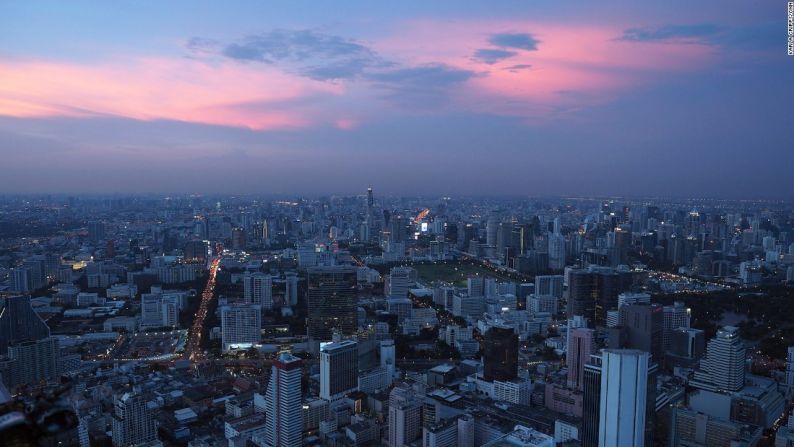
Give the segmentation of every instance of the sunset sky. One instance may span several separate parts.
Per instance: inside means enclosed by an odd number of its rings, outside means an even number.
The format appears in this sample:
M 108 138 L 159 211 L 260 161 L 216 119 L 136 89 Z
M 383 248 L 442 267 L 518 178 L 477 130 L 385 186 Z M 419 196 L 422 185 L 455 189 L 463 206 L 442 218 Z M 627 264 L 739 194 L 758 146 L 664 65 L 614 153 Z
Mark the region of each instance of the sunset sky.
M 54 2 L 6 1 L 0 4 L 0 193 L 133 193 L 146 192 L 318 194 L 360 192 L 370 185 L 382 194 L 645 195 L 794 198 L 794 58 L 786 55 L 786 1 L 618 1 L 596 2 L 526 1 L 463 2 L 458 0 L 403 2 L 152 2 Z

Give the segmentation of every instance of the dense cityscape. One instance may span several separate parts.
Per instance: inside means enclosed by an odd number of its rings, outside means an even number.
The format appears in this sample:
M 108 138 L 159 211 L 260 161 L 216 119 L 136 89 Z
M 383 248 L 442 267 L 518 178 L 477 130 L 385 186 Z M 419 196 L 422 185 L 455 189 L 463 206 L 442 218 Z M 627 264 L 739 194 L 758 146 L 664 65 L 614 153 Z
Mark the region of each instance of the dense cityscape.
M 558 1 L 554 0 L 422 1 L 208 0 L 0 0 L 0 447 L 794 447 L 794 2 L 787 0 Z
M 43 426 L 26 428 L 41 434 L 43 445 L 154 446 L 551 446 L 699 445 L 716 446 L 791 445 L 794 427 L 787 424 L 794 385 L 794 226 L 794 207 L 787 202 L 604 198 L 419 198 L 379 196 L 371 188 L 359 195 L 291 198 L 229 196 L 7 197 L 0 200 L 0 350 L 0 368 L 6 403 L 46 398 L 69 418 L 52 434 Z

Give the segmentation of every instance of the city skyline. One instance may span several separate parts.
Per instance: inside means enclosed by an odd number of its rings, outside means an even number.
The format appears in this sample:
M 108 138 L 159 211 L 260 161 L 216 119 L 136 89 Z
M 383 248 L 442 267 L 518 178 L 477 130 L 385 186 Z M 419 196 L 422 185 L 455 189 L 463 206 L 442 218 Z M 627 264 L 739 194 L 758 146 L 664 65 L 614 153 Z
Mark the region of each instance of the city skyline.
M 792 199 L 785 167 L 794 165 L 790 104 L 793 99 L 791 60 L 785 53 L 785 3 L 712 2 L 635 5 L 621 1 L 595 5 L 509 2 L 462 6 L 458 3 L 402 4 L 400 10 L 366 3 L 324 4 L 171 3 L 167 5 L 72 3 L 7 3 L 0 19 L 0 174 L 3 193 L 126 194 L 155 193 L 328 195 L 358 193 L 366 184 L 385 195 L 549 196 L 553 195 L 703 197 Z M 769 167 L 760 176 L 756 163 Z

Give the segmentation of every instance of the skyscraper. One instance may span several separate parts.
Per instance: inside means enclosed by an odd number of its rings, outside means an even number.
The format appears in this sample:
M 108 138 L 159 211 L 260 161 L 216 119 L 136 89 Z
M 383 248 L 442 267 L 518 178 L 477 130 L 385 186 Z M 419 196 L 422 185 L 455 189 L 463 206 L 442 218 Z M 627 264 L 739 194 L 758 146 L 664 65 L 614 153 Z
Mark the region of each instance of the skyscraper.
M 347 340 L 322 345 L 320 351 L 320 397 L 330 401 L 335 400 L 356 389 L 358 382 L 358 347 L 356 342 Z
M 626 348 L 637 349 L 650 353 L 654 361 L 661 362 L 663 358 L 663 332 L 664 318 L 662 306 L 657 303 L 652 304 L 631 304 L 625 305 L 620 308 L 620 320 L 626 331 Z
M 330 341 L 335 331 L 339 332 L 344 335 L 352 335 L 356 328 L 356 296 L 357 276 L 354 267 L 342 266 L 333 267 L 316 267 L 308 269 L 308 279 L 307 302 L 308 311 L 307 328 L 308 335 L 313 345 L 321 341 Z M 316 345 L 311 347 L 316 350 Z
M 0 354 L 8 357 L 0 373 L 5 384 L 11 387 L 55 380 L 58 375 L 59 348 L 57 339 L 50 337 L 50 331 L 47 325 L 32 308 L 29 297 L 17 296 L 0 300 Z
M 473 297 L 479 297 L 485 295 L 485 278 L 481 276 L 469 276 L 467 279 L 467 286 L 468 296 Z
M 671 306 L 664 306 L 663 311 L 664 317 L 663 350 L 665 353 L 670 347 L 670 339 L 672 331 L 679 328 L 690 328 L 690 322 L 691 310 L 685 306 L 683 302 L 677 301 Z
M 610 269 L 591 268 L 587 269 L 574 269 L 569 274 L 568 305 L 567 309 L 569 317 L 575 315 L 584 315 L 592 325 L 605 325 L 607 311 L 618 308 L 618 297 L 621 292 L 625 292 L 631 288 L 631 273 Z
M 705 340 L 704 331 L 691 328 L 677 328 L 672 331 L 670 335 L 670 345 L 668 350 L 665 354 L 665 364 L 666 368 L 671 369 L 677 366 L 684 367 L 694 367 L 700 359 L 705 350 Z
M 394 267 L 390 270 L 389 281 L 389 296 L 395 297 L 406 298 L 410 289 L 416 287 L 417 275 L 417 271 L 410 267 Z
M 246 274 L 243 278 L 244 294 L 245 303 L 254 304 L 260 305 L 264 309 L 273 309 L 272 288 L 272 276 L 259 272 L 250 274 Z
M 581 436 L 582 447 L 599 447 L 599 441 L 600 408 L 601 404 L 601 378 L 602 374 L 601 365 L 601 357 L 593 355 L 583 369 L 583 397 L 582 401 L 583 409 L 582 429 Z
M 632 446 L 641 447 L 645 445 L 646 433 L 645 429 L 648 386 L 649 356 L 647 352 L 636 350 L 615 350 L 609 349 L 603 351 L 602 356 L 599 419 L 599 447 L 619 447 Z
M 548 245 L 549 263 L 548 267 L 553 270 L 561 270 L 565 268 L 566 254 L 566 245 L 565 236 L 559 233 L 551 233 L 548 238 Z
M 744 343 L 740 337 L 738 327 L 726 326 L 717 331 L 716 336 L 708 342 L 705 357 L 701 360 L 700 369 L 695 371 L 694 376 L 690 384 L 694 387 L 710 391 L 738 391 L 744 387 L 745 381 L 745 369 L 746 353 Z
M 286 272 L 285 275 L 285 304 L 292 306 L 296 306 L 298 303 L 298 275 L 294 272 Z
M 582 269 L 575 269 L 570 272 L 568 293 L 567 310 L 568 317 L 581 316 L 592 322 L 595 317 L 595 307 L 598 296 L 598 286 L 596 276 L 589 271 Z
M 156 440 L 157 438 L 157 431 L 154 413 L 147 408 L 146 400 L 143 396 L 127 392 L 123 394 L 115 400 L 114 411 L 112 423 L 112 439 L 114 447 L 126 447 Z
M 19 293 L 28 293 L 32 291 L 33 286 L 32 284 L 31 271 L 29 268 L 21 267 L 11 269 L 12 281 L 12 291 Z
M 584 373 L 585 365 L 590 359 L 595 350 L 594 334 L 594 330 L 586 328 L 577 328 L 572 330 L 568 340 L 568 344 L 566 360 L 568 371 L 567 385 L 570 387 L 582 390 L 584 385 Z
M 497 235 L 499 223 L 499 219 L 495 216 L 491 215 L 488 219 L 486 225 L 486 244 L 490 247 L 496 247 L 497 239 Z
M 274 362 L 265 398 L 265 410 L 267 417 L 265 439 L 270 447 L 287 447 L 298 446 L 302 444 L 303 423 L 303 415 L 301 385 L 302 369 L 302 361 L 286 352 L 282 352 Z
M 379 357 L 380 367 L 385 368 L 387 373 L 389 385 L 392 382 L 396 365 L 396 354 L 394 340 L 382 340 L 380 342 Z
M 483 352 L 484 374 L 484 379 L 488 381 L 492 381 L 496 380 L 503 381 L 511 380 L 517 378 L 518 360 L 518 336 L 511 328 L 495 327 L 491 327 L 485 334 L 482 350 Z
M 388 445 L 391 447 L 402 447 L 420 438 L 422 430 L 421 427 L 421 411 L 424 398 L 423 393 L 408 384 L 401 384 L 392 390 L 389 397 L 388 438 Z
M 23 296 L 17 296 L 0 299 L 0 355 L 6 354 L 10 346 L 25 341 L 35 341 L 44 339 L 50 336 L 50 330 L 46 323 L 41 318 L 33 309 L 31 305 L 30 298 Z
M 3 382 L 10 388 L 24 385 L 39 384 L 43 382 L 51 382 L 58 378 L 59 370 L 59 347 L 58 338 L 48 337 L 43 339 L 25 341 L 9 346 L 8 351 L 8 361 L 2 364 L 3 368 L 0 372 Z
M 90 242 L 95 243 L 99 242 L 105 238 L 105 226 L 104 222 L 94 221 L 88 223 L 88 238 Z
M 221 309 L 221 325 L 222 345 L 223 353 L 233 349 L 246 348 L 259 343 L 261 340 L 261 307 L 255 304 L 243 305 L 237 305 L 223 306 Z
M 789 346 L 787 351 L 785 383 L 789 390 L 794 392 L 794 346 Z M 794 417 L 792 417 L 791 421 L 794 422 Z
M 563 275 L 540 275 L 535 277 L 535 287 L 534 294 L 537 296 L 553 296 L 557 298 L 562 298 L 563 294 Z

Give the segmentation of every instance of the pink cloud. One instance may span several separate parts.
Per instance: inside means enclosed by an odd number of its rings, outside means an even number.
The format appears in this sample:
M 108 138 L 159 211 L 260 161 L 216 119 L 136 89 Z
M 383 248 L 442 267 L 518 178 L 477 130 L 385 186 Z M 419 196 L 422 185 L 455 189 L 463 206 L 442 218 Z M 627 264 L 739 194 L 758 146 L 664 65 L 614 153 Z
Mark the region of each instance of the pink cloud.
M 344 118 L 342 119 L 338 119 L 335 123 L 335 127 L 342 130 L 348 130 L 352 129 L 356 127 L 357 123 L 356 121 L 351 119 Z
M 513 21 L 483 21 L 451 22 L 417 21 L 401 29 L 399 34 L 375 43 L 377 51 L 398 56 L 404 63 L 423 64 L 442 62 L 448 65 L 479 73 L 454 92 L 453 108 L 534 118 L 545 117 L 560 110 L 573 110 L 608 101 L 625 90 L 649 83 L 658 82 L 665 77 L 704 68 L 714 61 L 717 50 L 709 45 L 693 43 L 626 42 L 618 39 L 624 28 L 619 26 L 567 25 Z M 535 51 L 512 48 L 502 48 L 514 52 L 514 56 L 489 64 L 471 57 L 479 49 L 498 49 L 488 41 L 493 34 L 504 33 L 529 33 L 540 41 Z M 510 69 L 518 65 L 521 69 Z
M 109 115 L 142 120 L 162 119 L 249 128 L 257 130 L 298 128 L 315 125 L 331 125 L 347 131 L 376 116 L 381 104 L 374 101 L 383 96 L 374 83 L 365 79 L 329 82 L 318 81 L 287 72 L 274 65 L 211 59 L 148 57 L 111 60 L 94 64 L 10 59 L 0 62 L 0 115 L 27 117 L 67 116 L 86 117 Z M 530 118 L 547 118 L 612 100 L 626 90 L 708 66 L 717 57 L 714 47 L 695 43 L 624 42 L 618 39 L 627 26 L 540 23 L 519 21 L 424 21 L 405 23 L 398 34 L 375 39 L 369 45 L 386 60 L 398 62 L 398 67 L 413 67 L 436 63 L 477 73 L 454 87 L 447 104 L 439 107 L 442 111 L 450 109 Z M 487 64 L 471 56 L 479 49 L 499 49 L 488 42 L 493 33 L 530 33 L 541 42 L 535 51 L 505 47 L 516 55 Z M 344 101 L 322 101 L 318 104 L 302 100 L 313 96 L 344 97 Z
M 112 61 L 90 66 L 72 63 L 20 60 L 0 62 L 0 115 L 24 117 L 68 116 L 79 117 L 108 115 L 143 120 L 165 119 L 199 123 L 244 127 L 258 130 L 307 126 L 312 122 L 312 117 L 280 107 L 278 103 L 316 94 L 341 94 L 341 86 L 289 75 L 268 67 L 232 63 L 220 64 L 209 64 L 193 59 L 144 58 L 125 61 Z M 263 105 L 255 110 L 242 110 L 234 105 L 253 101 Z

